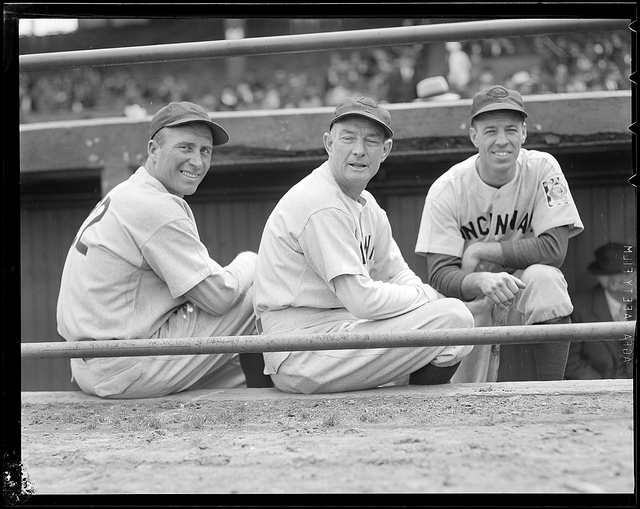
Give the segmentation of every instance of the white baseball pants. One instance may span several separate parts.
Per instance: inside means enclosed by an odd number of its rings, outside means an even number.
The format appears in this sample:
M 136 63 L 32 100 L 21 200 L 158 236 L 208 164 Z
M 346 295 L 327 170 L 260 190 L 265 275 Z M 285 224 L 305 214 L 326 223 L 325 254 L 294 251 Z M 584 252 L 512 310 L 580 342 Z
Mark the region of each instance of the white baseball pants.
M 85 393 L 107 398 L 121 399 L 158 397 L 186 390 L 209 388 L 236 388 L 245 386 L 245 376 L 241 368 L 238 355 L 234 354 L 173 355 L 79 359 L 71 359 L 72 378 Z M 256 335 L 252 288 L 229 312 L 221 316 L 210 314 L 188 303 L 178 309 L 151 339 L 244 335 Z
M 457 363 L 472 350 L 473 346 L 450 346 L 446 347 L 411 347 L 305 351 L 291 352 L 271 376 L 275 386 L 280 390 L 297 393 L 330 393 L 369 389 L 407 379 L 411 373 L 430 363 L 442 367 L 451 366 Z M 345 309 L 326 310 L 306 308 L 292 308 L 264 314 L 261 319 L 265 334 L 326 333 L 334 332 L 377 333 L 385 331 L 407 331 L 429 329 L 462 328 L 473 327 L 473 316 L 463 302 L 457 299 L 446 298 L 431 302 L 419 308 L 396 317 L 382 320 L 358 320 Z M 264 353 L 266 372 L 274 371 L 269 360 L 269 353 Z

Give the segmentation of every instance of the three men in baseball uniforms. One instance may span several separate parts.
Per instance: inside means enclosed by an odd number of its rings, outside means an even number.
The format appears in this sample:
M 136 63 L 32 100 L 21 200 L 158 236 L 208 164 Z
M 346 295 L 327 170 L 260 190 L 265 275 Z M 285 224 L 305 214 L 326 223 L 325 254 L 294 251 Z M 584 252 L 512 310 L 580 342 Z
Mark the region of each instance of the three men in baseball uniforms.
M 566 179 L 556 159 L 548 153 L 521 148 L 527 136 L 526 114 L 521 94 L 498 85 L 476 94 L 472 102 L 470 138 L 478 153 L 455 165 L 436 180 L 427 193 L 415 250 L 426 258 L 430 284 L 444 295 L 467 301 L 474 310 L 475 326 L 522 325 L 569 323 L 573 308 L 565 279 L 560 269 L 566 255 L 568 240 L 582 231 L 583 227 Z M 568 342 L 541 344 L 476 346 L 471 354 L 463 360 L 452 382 L 468 382 L 531 380 L 558 380 L 563 378 L 569 346 Z
M 445 298 L 419 279 L 406 263 L 393 237 L 386 213 L 365 188 L 391 151 L 393 134 L 389 112 L 370 98 L 345 98 L 338 104 L 323 139 L 328 159 L 288 191 L 275 207 L 267 221 L 259 248 L 254 288 L 254 299 L 259 333 L 272 334 L 366 332 L 473 327 L 473 315 L 461 300 Z M 473 349 L 469 346 L 449 346 L 332 350 L 264 353 L 265 373 L 270 374 L 276 387 L 286 392 L 309 393 L 338 392 L 367 389 L 390 383 L 436 384 L 448 382 L 462 359 Z
M 211 258 L 200 238 L 192 211 L 184 197 L 195 192 L 210 168 L 214 146 L 225 144 L 229 138 L 227 132 L 213 121 L 201 106 L 186 101 L 166 105 L 152 118 L 147 161 L 129 179 L 112 189 L 100 202 L 81 226 L 68 253 L 63 271 L 57 309 L 58 331 L 68 341 L 199 337 L 253 334 L 255 330 L 252 287 L 257 255 L 253 252 L 242 252 L 225 268 Z M 220 354 L 70 359 L 73 378 L 84 392 L 107 398 L 130 398 L 155 397 L 190 389 L 209 387 L 239 387 L 246 383 L 237 354 Z

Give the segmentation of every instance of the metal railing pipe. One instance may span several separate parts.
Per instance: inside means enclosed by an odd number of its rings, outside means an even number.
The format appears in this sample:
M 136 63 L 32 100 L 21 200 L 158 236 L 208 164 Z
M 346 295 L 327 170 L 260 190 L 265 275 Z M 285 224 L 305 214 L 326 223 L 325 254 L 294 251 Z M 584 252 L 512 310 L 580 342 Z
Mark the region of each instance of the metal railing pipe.
M 629 340 L 630 344 L 635 333 L 636 321 L 574 324 L 556 324 L 521 326 L 477 327 L 479 328 L 424 330 L 403 332 L 351 333 L 330 333 L 209 337 L 89 341 L 42 343 L 26 343 L 21 345 L 21 358 L 80 358 L 204 354 L 321 350 L 464 345 L 536 343 L 567 341 Z
M 441 41 L 458 41 L 498 37 L 516 37 L 574 32 L 628 29 L 630 20 L 617 19 L 517 19 L 513 20 L 493 20 L 360 30 L 226 40 L 85 50 L 21 55 L 19 59 L 20 72 L 87 66 L 109 66 L 242 56 L 350 49 L 436 42 Z

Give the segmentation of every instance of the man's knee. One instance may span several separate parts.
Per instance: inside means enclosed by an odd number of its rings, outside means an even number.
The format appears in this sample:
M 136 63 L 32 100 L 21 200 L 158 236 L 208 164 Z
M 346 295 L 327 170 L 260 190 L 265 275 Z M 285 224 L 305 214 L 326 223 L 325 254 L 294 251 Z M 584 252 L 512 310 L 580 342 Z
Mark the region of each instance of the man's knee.
M 530 285 L 528 284 L 537 285 L 552 282 L 566 285 L 565 279 L 563 273 L 557 268 L 549 265 L 541 264 L 534 264 L 524 269 L 520 278 L 525 284 Z
M 444 305 L 446 305 L 446 311 L 452 324 L 452 328 L 469 328 L 474 326 L 474 317 L 468 306 L 461 300 L 453 298 L 442 299 Z
M 573 306 L 568 291 L 568 286 L 563 274 L 558 268 L 541 264 L 534 264 L 525 269 L 520 278 L 526 285 L 517 307 L 525 316 L 525 324 L 532 324 L 570 315 L 573 310 Z
M 310 394 L 322 392 L 320 383 L 307 377 L 301 376 L 296 376 L 284 375 L 280 373 L 272 374 L 271 377 L 274 387 L 284 392 L 302 394 Z
M 131 387 L 142 377 L 143 367 L 140 358 L 136 357 L 111 358 L 71 359 L 71 368 L 73 379 L 83 392 L 104 398 L 118 399 L 136 397 L 127 395 Z

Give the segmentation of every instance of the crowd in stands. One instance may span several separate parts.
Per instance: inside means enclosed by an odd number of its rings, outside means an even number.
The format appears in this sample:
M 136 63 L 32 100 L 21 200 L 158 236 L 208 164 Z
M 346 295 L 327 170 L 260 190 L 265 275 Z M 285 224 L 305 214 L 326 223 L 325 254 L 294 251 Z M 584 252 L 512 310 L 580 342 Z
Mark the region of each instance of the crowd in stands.
M 281 68 L 266 72 L 247 71 L 239 82 L 225 85 L 215 91 L 195 91 L 191 85 L 199 80 L 197 76 L 168 74 L 152 79 L 135 77 L 131 72 L 115 67 L 93 68 L 89 67 L 58 71 L 34 77 L 26 73 L 20 75 L 20 101 L 22 122 L 32 121 L 48 116 L 83 118 L 102 111 L 133 117 L 151 114 L 168 101 L 187 100 L 201 103 L 211 111 L 225 111 L 334 106 L 344 97 L 350 95 L 367 95 L 383 103 L 408 102 L 418 99 L 416 84 L 420 79 L 439 74 L 446 77 L 451 92 L 465 99 L 497 82 L 493 70 L 486 62 L 519 55 L 512 39 L 485 39 L 476 41 L 445 43 L 443 71 L 423 65 L 426 45 L 405 46 L 398 48 L 376 48 L 333 53 L 326 68 L 311 72 L 306 68 L 295 72 Z M 534 37 L 530 53 L 536 57 L 529 69 L 521 69 L 506 78 L 505 86 L 519 90 L 523 95 L 533 94 L 630 89 L 631 53 L 630 35 L 622 31 L 604 34 Z

